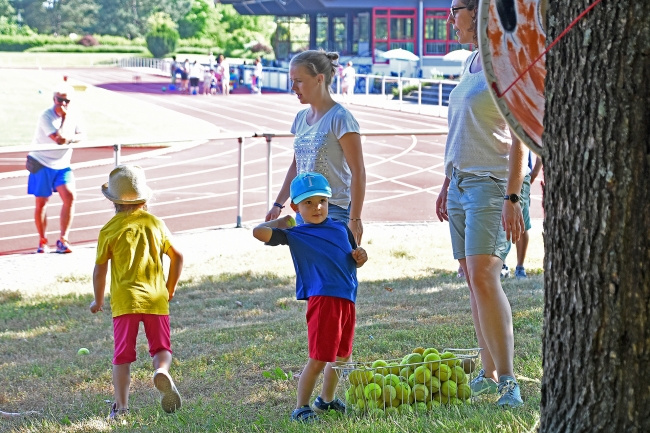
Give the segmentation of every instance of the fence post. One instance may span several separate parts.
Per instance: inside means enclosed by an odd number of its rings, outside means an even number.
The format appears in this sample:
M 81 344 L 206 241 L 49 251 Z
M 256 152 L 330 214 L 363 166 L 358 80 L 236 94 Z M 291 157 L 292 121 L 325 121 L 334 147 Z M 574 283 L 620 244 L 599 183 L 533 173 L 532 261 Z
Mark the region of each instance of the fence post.
M 422 89 L 423 89 L 421 80 L 418 80 L 418 114 L 421 114 L 422 98 Z
M 244 145 L 245 141 L 243 136 L 238 138 L 239 148 L 239 169 L 238 192 L 238 206 L 236 226 L 238 228 L 242 228 L 243 202 L 243 194 L 244 172 Z
M 370 74 L 366 75 L 365 90 L 365 94 L 366 98 L 365 101 L 365 105 L 368 106 L 369 87 Z M 374 77 L 373 79 L 373 86 L 374 84 Z
M 382 96 L 386 97 L 385 96 L 385 80 L 386 76 L 384 74 L 382 77 Z
M 267 145 L 267 211 L 270 209 L 273 202 L 272 199 L 272 134 L 265 134 Z
M 121 149 L 121 145 L 119 144 L 114 144 L 113 146 L 114 154 L 115 166 L 116 166 L 120 165 Z
M 442 81 L 439 81 L 438 90 L 438 97 L 439 95 L 438 102 L 438 117 L 443 117 L 441 116 L 442 108 L 442 85 L 443 85 Z
M 399 111 L 402 111 L 403 92 L 403 81 L 401 75 L 399 78 L 398 76 L 399 84 Z

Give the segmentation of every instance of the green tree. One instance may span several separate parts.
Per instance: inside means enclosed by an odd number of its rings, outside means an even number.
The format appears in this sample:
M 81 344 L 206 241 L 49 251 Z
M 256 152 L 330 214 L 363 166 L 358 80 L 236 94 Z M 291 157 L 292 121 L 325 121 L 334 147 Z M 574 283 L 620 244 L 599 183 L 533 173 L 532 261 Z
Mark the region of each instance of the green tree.
M 212 5 L 205 0 L 193 0 L 190 10 L 179 22 L 179 33 L 182 38 L 191 38 L 193 37 L 202 36 L 205 30 L 209 16 L 214 8 Z
M 13 20 L 15 17 L 16 11 L 9 0 L 0 0 L 0 17 L 4 17 L 8 19 L 9 20 Z
M 216 46 L 224 47 L 226 55 L 231 55 L 235 50 L 243 51 L 247 45 L 255 41 L 260 42 L 266 45 L 270 45 L 270 38 L 275 30 L 275 23 L 273 17 L 267 16 L 247 16 L 241 15 L 230 5 L 217 4 L 211 11 L 206 22 L 206 25 L 202 35 L 214 41 Z
M 176 48 L 179 37 L 176 24 L 174 23 L 169 15 L 163 12 L 158 12 L 150 16 L 147 22 L 149 30 L 146 36 L 147 47 L 154 57 L 162 57 L 167 54 L 173 52 Z
M 191 4 L 191 0 L 95 0 L 99 7 L 99 16 L 102 18 L 97 21 L 95 28 L 91 32 L 101 34 L 116 35 L 131 38 L 142 36 L 148 31 L 147 24 L 147 19 L 157 12 L 162 12 L 168 14 L 174 22 L 180 21 L 187 13 L 190 9 Z
M 90 31 L 95 25 L 99 8 L 94 0 L 16 0 L 14 3 L 14 8 L 20 11 L 23 19 L 23 23 L 36 30 L 40 33 L 52 33 L 66 35 L 69 33 L 84 33 Z

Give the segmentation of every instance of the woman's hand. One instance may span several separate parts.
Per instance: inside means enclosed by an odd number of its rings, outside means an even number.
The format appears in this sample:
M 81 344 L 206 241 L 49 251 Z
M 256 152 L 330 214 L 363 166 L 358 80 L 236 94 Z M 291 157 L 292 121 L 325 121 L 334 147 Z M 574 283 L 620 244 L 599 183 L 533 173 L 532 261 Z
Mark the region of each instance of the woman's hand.
M 525 229 L 521 205 L 518 203 L 513 203 L 509 200 L 505 200 L 502 209 L 502 224 L 506 233 L 506 237 L 510 242 L 515 243 L 519 240 Z
M 355 220 L 350 219 L 348 223 L 348 226 L 350 229 L 358 246 L 361 244 L 362 237 L 363 233 L 363 228 L 362 221 L 359 219 L 353 219 Z
M 445 177 L 445 181 L 444 181 L 437 199 L 436 202 L 436 213 L 438 217 L 441 222 L 448 221 L 447 199 L 448 195 L 448 191 L 450 180 L 448 177 Z
M 265 218 L 265 222 L 267 222 L 279 218 L 279 217 L 281 213 L 281 209 L 277 206 L 272 206 L 272 207 L 268 212 Z

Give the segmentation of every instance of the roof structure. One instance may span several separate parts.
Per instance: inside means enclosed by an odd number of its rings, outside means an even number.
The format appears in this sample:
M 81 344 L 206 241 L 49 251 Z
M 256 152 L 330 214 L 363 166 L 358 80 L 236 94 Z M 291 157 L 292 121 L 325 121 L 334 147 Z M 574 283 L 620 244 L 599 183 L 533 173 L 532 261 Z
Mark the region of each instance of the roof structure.
M 294 16 L 313 13 L 330 13 L 338 10 L 342 12 L 357 9 L 368 9 L 380 7 L 403 7 L 407 8 L 418 7 L 420 2 L 419 0 L 217 0 L 222 3 L 227 4 L 232 4 L 239 13 L 245 15 L 265 15 Z M 447 0 L 423 0 L 423 7 L 449 7 L 449 1 Z

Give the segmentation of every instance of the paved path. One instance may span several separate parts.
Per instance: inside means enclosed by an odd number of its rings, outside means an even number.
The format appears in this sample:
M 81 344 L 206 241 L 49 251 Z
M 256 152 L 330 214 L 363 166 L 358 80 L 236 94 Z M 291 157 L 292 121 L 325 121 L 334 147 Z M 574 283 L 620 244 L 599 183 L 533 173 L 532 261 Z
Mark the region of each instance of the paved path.
M 173 233 L 219 227 L 234 227 L 237 218 L 238 145 L 236 140 L 210 140 L 202 144 L 166 149 L 137 149 L 125 151 L 145 168 L 149 183 L 156 193 L 149 208 L 153 213 L 163 218 Z M 364 138 L 364 155 L 367 171 L 367 191 L 363 214 L 364 222 L 426 222 L 435 220 L 435 201 L 444 176 L 442 167 L 445 136 L 411 136 L 397 133 L 393 136 L 369 137 Z M 166 82 L 160 77 L 142 75 L 142 84 L 132 84 L 132 72 L 118 69 L 78 69 L 69 73 L 71 79 L 108 89 L 216 124 L 223 132 L 288 131 L 297 112 L 303 108 L 293 95 L 283 94 L 212 96 L 191 96 L 161 91 Z M 78 195 L 75 218 L 70 238 L 73 245 L 95 243 L 100 228 L 113 214 L 112 205 L 100 193 L 100 185 L 106 181 L 111 167 L 112 149 L 98 150 L 75 150 L 75 161 L 80 165 L 75 171 Z M 5 163 L 0 170 L 0 254 L 27 253 L 34 251 L 38 241 L 33 222 L 33 197 L 26 195 L 26 172 L 2 179 L 2 172 L 22 169 L 23 154 L 0 155 Z M 262 220 L 266 212 L 266 144 L 263 138 L 247 139 L 245 147 L 243 224 L 250 225 Z M 396 131 L 411 129 L 446 128 L 446 119 L 425 115 L 391 111 L 357 105 L 348 105 L 364 130 L 391 129 Z M 273 140 L 273 198 L 281 185 L 292 158 L 292 138 L 282 138 Z M 58 236 L 60 201 L 56 193 L 50 201 L 48 235 L 52 245 Z M 542 218 L 541 192 L 536 182 L 532 195 L 532 217 Z M 105 159 L 102 165 L 84 166 L 98 158 Z

